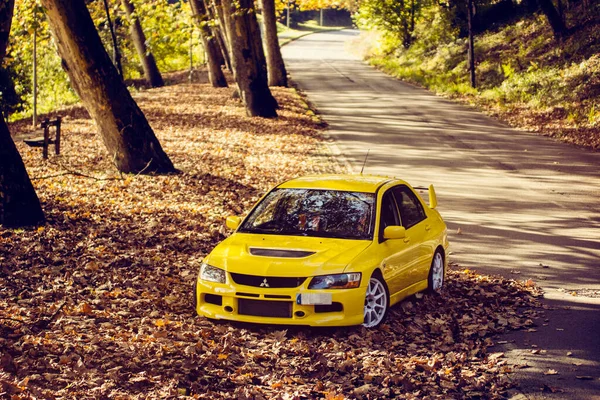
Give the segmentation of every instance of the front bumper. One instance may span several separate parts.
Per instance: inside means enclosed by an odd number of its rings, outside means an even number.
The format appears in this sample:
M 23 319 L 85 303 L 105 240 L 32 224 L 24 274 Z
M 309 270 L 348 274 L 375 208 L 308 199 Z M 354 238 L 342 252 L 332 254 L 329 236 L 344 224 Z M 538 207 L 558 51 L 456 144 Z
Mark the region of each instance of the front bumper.
M 294 288 L 265 288 L 241 285 L 229 281 L 225 285 L 196 279 L 196 310 L 199 315 L 214 319 L 219 319 L 253 323 L 291 325 L 324 326 L 345 326 L 362 324 L 364 316 L 364 303 L 366 287 L 349 289 L 313 290 L 307 288 L 309 279 L 301 286 Z M 326 293 L 332 293 L 332 305 L 302 305 L 296 303 L 296 295 L 308 293 Z

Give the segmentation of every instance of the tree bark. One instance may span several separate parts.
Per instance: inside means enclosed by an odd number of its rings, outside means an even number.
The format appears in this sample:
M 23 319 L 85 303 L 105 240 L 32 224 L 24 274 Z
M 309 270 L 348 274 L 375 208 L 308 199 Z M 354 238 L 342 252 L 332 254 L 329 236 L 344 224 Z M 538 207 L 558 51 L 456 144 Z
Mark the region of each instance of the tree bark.
M 109 9 L 108 0 L 103 0 L 106 15 L 107 19 L 107 24 L 109 28 L 113 45 L 113 55 L 112 59 L 114 64 L 116 67 L 118 72 L 121 77 L 123 76 L 123 72 L 121 58 L 121 54 L 119 49 L 117 37 L 115 31 L 115 27 L 113 23 L 111 18 Z
M 473 0 L 468 0 L 467 8 L 468 26 L 468 62 L 470 78 L 471 87 L 476 88 L 475 63 L 474 43 L 473 24 Z
M 12 19 L 14 10 L 14 0 L 5 0 L 0 3 L 0 65 L 5 55 L 12 23 Z
M 275 3 L 275 0 L 261 0 L 262 7 L 263 23 L 265 35 L 265 43 L 266 57 L 268 76 L 268 82 L 269 86 L 282 86 L 287 87 L 287 74 L 284 61 L 282 57 L 277 34 Z
M 553 4 L 551 0 L 538 0 L 540 7 L 542 11 L 546 17 L 553 31 L 553 33 L 556 39 L 559 39 L 563 37 L 567 30 L 566 26 Z
M 128 173 L 168 173 L 176 171 L 171 161 L 162 148 L 144 115 L 135 102 L 110 60 L 104 48 L 83 0 L 42 0 L 55 41 L 72 85 L 96 123 L 110 156 L 119 170 Z
M 140 20 L 136 15 L 133 3 L 129 0 L 121 0 L 122 5 L 126 13 L 130 23 L 130 35 L 141 63 L 146 80 L 151 87 L 160 87 L 164 86 L 164 82 L 153 55 L 146 46 L 146 38 Z
M 255 12 L 253 0 L 222 0 L 224 20 L 228 27 L 228 34 L 230 42 L 232 67 L 235 79 L 248 116 L 256 116 L 272 118 L 277 116 L 277 103 L 272 95 L 268 86 L 266 63 L 260 35 L 260 31 Z
M 209 12 L 211 13 L 213 21 L 215 19 L 219 22 L 219 26 L 215 28 L 220 48 L 221 48 L 222 54 L 226 64 L 229 71 L 233 72 L 233 68 L 231 62 L 231 58 L 230 39 L 227 25 L 225 22 L 223 11 L 223 6 L 220 0 L 212 0 L 212 8 L 209 7 Z
M 227 82 L 221 68 L 223 59 L 215 37 L 212 32 L 209 26 L 209 18 L 206 6 L 204 0 L 190 0 L 190 4 L 193 14 L 194 19 L 200 28 L 201 38 L 207 57 L 208 70 L 209 74 L 209 80 L 213 87 L 228 87 Z
M 36 225 L 44 222 L 45 218 L 38 198 L 32 185 L 21 157 L 12 139 L 2 113 L 0 113 L 0 224 L 6 227 L 18 227 Z M 0 66 L 5 55 L 12 19 L 14 7 L 14 0 L 5 0 L 0 5 Z
M 216 42 L 219 49 L 221 55 L 222 65 L 225 65 L 228 70 L 232 71 L 231 63 L 229 54 L 226 43 L 227 43 L 224 38 L 223 33 L 220 27 L 213 27 L 212 31 L 216 39 Z

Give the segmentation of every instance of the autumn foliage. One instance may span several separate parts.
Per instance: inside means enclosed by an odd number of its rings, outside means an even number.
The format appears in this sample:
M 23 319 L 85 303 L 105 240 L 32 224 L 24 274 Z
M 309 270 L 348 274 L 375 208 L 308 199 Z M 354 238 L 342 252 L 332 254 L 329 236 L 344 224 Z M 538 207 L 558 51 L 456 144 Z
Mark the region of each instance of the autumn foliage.
M 180 173 L 168 176 L 122 175 L 116 172 L 85 110 L 76 107 L 64 112 L 64 142 L 62 155 L 43 161 L 39 150 L 17 144 L 45 209 L 48 225 L 30 230 L 0 230 L 0 393 L 15 398 L 169 398 L 180 396 L 211 399 L 228 398 L 422 398 L 501 397 L 510 383 L 508 376 L 511 370 L 500 354 L 487 354 L 495 333 L 532 326 L 536 293 L 533 285 L 456 270 L 449 272 L 447 288 L 441 296 L 414 297 L 393 308 L 387 323 L 375 331 L 358 327 L 339 329 L 316 329 L 216 323 L 193 314 L 192 286 L 203 256 L 227 234 L 222 221 L 228 215 L 245 213 L 257 198 L 271 186 L 284 179 L 309 173 L 342 172 L 325 147 L 319 124 L 293 89 L 273 89 L 280 107 L 278 120 L 246 117 L 241 102 L 232 98 L 232 89 L 214 89 L 207 83 L 180 83 L 134 95 Z M 14 123 L 10 130 L 18 133 L 26 127 Z

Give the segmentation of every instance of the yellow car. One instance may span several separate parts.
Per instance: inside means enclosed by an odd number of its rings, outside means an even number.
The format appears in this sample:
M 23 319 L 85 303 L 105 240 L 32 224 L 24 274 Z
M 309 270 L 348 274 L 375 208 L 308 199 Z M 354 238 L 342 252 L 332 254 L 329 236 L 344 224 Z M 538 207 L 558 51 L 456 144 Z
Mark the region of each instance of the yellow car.
M 207 318 L 271 324 L 326 326 L 362 325 L 375 328 L 384 321 L 389 307 L 411 295 L 427 289 L 436 292 L 442 288 L 447 264 L 448 241 L 446 225 L 436 209 L 437 201 L 433 186 L 429 186 L 429 204 L 425 203 L 412 187 L 403 180 L 379 176 L 355 175 L 322 175 L 297 178 L 278 185 L 262 198 L 243 221 L 240 217 L 228 217 L 226 224 L 236 232 L 215 247 L 202 263 L 195 287 L 196 313 Z

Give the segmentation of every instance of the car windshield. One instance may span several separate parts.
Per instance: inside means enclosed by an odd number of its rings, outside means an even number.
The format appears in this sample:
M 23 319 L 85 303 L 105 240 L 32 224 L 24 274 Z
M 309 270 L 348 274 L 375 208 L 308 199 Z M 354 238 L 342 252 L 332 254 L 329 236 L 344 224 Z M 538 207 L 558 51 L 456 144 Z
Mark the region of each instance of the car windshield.
M 240 228 L 240 232 L 309 236 L 357 239 L 371 239 L 373 228 L 373 214 L 375 199 L 375 195 L 371 193 L 325 190 L 303 189 L 275 189 L 268 194 L 253 210 Z

